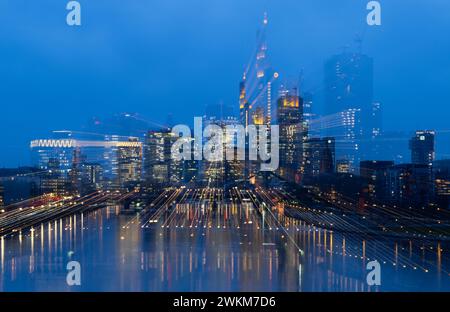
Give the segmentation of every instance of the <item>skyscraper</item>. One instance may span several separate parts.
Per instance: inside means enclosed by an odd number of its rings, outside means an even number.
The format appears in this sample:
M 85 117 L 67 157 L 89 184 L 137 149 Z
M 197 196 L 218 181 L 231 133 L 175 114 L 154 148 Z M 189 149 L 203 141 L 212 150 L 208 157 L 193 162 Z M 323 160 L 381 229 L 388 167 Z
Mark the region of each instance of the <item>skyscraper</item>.
M 96 163 L 82 163 L 80 167 L 81 178 L 81 182 L 80 193 L 85 194 L 92 192 L 96 190 L 101 190 L 103 187 L 103 169 L 101 165 Z
M 151 184 L 168 184 L 171 173 L 171 147 L 175 139 L 174 135 L 171 133 L 170 128 L 158 131 L 149 131 L 145 140 L 145 152 L 144 159 L 145 157 L 144 165 L 146 181 Z
M 142 146 L 139 142 L 137 138 L 129 138 L 130 144 L 123 145 L 117 147 L 118 173 L 119 184 L 121 188 L 125 188 L 131 184 L 135 184 L 141 181 L 142 167 L 142 159 L 143 155 Z
M 253 110 L 257 109 L 263 112 L 264 124 L 270 125 L 272 121 L 272 104 L 274 88 L 273 83 L 278 78 L 278 74 L 272 70 L 268 58 L 268 49 L 266 37 L 268 22 L 267 14 L 264 14 L 263 22 L 257 34 L 257 43 L 255 56 L 250 61 L 244 73 L 243 78 L 240 84 L 240 97 L 239 101 L 240 111 L 240 119 L 242 123 L 246 125 L 251 124 L 250 116 Z
M 432 164 L 435 158 L 435 146 L 434 148 L 435 140 L 435 131 L 425 130 L 423 131 L 416 131 L 415 135 L 411 138 L 410 142 L 411 156 L 411 162 L 414 164 L 420 164 L 432 166 Z
M 247 98 L 245 76 L 244 74 L 243 80 L 240 82 L 239 89 L 239 98 L 240 116 L 240 120 L 241 124 L 245 126 L 245 127 L 249 125 L 249 116 L 250 104 Z
M 380 135 L 381 135 L 382 129 L 382 106 L 380 102 L 376 101 L 372 103 L 372 107 L 370 119 L 369 129 L 371 129 L 371 133 L 370 134 L 372 137 L 374 139 Z
M 291 90 L 281 89 L 277 104 L 277 120 L 279 127 L 280 134 L 279 141 L 279 160 L 280 158 L 279 171 L 280 175 L 290 181 L 295 181 L 296 175 L 300 173 L 302 161 L 303 119 L 302 121 L 303 109 L 303 100 L 298 94 L 295 88 Z
M 117 189 L 123 187 L 124 183 L 133 182 L 138 182 L 140 179 L 142 163 L 142 144 L 136 137 L 127 137 L 126 140 L 117 135 L 103 136 L 103 140 L 93 140 L 79 139 L 74 137 L 59 139 L 47 139 L 33 140 L 30 145 L 32 153 L 32 157 L 35 165 L 44 170 L 51 171 L 53 176 L 56 170 L 62 178 L 63 177 L 70 182 L 72 191 L 76 191 L 81 182 L 82 170 L 83 163 L 95 163 L 100 165 L 102 170 L 103 187 L 110 189 Z
M 254 125 L 265 125 L 269 126 L 265 134 L 269 137 L 271 132 L 270 127 L 272 123 L 273 95 L 276 88 L 276 81 L 279 76 L 277 72 L 274 72 L 270 65 L 268 55 L 268 47 L 266 39 L 266 34 L 269 21 L 265 13 L 261 26 L 257 33 L 256 51 L 252 56 L 244 72 L 239 88 L 240 123 L 245 126 Z M 261 173 L 257 168 L 259 161 L 251 161 L 246 157 L 244 168 L 244 177 L 254 176 Z M 260 140 L 259 136 L 253 146 L 246 146 L 246 155 L 250 149 L 255 149 L 260 150 Z M 270 146 L 270 141 L 266 143 Z
M 303 94 L 303 121 L 304 139 L 306 139 L 308 135 L 319 135 L 319 133 L 316 133 L 313 129 L 312 132 L 314 133 L 311 133 L 311 123 L 312 125 L 314 118 L 315 120 L 315 115 L 313 112 L 313 96 L 312 94 L 307 92 Z
M 368 150 L 374 127 L 373 94 L 373 59 L 361 53 L 345 53 L 334 56 L 327 61 L 325 65 L 325 97 L 326 113 L 330 115 L 337 114 L 338 119 L 343 119 L 331 125 L 327 130 L 327 134 L 336 138 L 336 156 L 338 160 L 348 160 L 350 167 L 350 171 L 353 172 L 357 170 L 359 165 L 359 161 Z
M 214 187 L 221 187 L 226 188 L 234 184 L 238 181 L 243 180 L 245 172 L 245 161 L 237 158 L 237 155 L 244 153 L 245 146 L 241 146 L 238 138 L 239 134 L 232 131 L 226 131 L 229 129 L 236 129 L 239 124 L 237 118 L 230 116 L 222 118 L 217 118 L 209 116 L 203 119 L 203 124 L 205 128 L 209 126 L 215 126 L 220 128 L 222 132 L 222 156 L 215 160 L 202 159 L 201 164 L 201 181 L 206 185 Z M 232 150 L 234 156 L 230 158 L 227 152 Z M 251 162 L 246 162 L 251 164 Z
M 71 182 L 67 173 L 65 170 L 61 169 L 60 161 L 56 158 L 50 158 L 47 164 L 47 172 L 43 176 L 41 180 L 40 190 L 42 194 L 51 193 L 57 195 L 63 196 L 68 194 L 71 190 Z
M 265 123 L 269 125 L 271 124 L 272 96 L 272 76 L 270 65 L 269 65 L 267 52 L 268 48 L 266 38 L 266 34 L 268 22 L 268 18 L 265 12 L 262 27 L 258 32 L 257 45 L 257 51 L 256 56 L 255 67 L 257 83 L 257 94 L 255 100 L 255 108 L 259 107 L 264 108 L 265 114 Z
M 328 137 L 323 138 L 312 138 L 307 140 L 304 145 L 305 153 L 305 165 L 304 176 L 306 181 L 311 178 L 324 174 L 332 174 L 335 170 L 335 142 L 334 138 Z

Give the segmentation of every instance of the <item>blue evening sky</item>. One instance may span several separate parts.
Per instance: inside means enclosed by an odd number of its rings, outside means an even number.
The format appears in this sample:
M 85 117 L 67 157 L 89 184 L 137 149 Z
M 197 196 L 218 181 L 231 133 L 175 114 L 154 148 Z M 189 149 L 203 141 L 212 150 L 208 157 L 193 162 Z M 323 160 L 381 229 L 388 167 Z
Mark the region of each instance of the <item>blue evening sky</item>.
M 80 0 L 82 7 L 82 27 L 66 26 L 66 0 L 0 0 L 0 138 L 1 142 L 0 167 L 29 164 L 29 139 L 48 136 L 51 130 L 78 129 L 92 116 L 106 116 L 120 112 L 137 112 L 150 120 L 164 122 L 171 112 L 176 122 L 190 123 L 194 115 L 203 115 L 205 105 L 222 101 L 228 105 L 237 105 L 238 84 L 243 71 L 254 49 L 256 31 L 261 22 L 264 10 L 269 14 L 269 30 L 268 37 L 271 62 L 282 78 L 296 77 L 303 68 L 305 75 L 305 89 L 316 91 L 317 98 L 315 110 L 320 114 L 322 109 L 321 96 L 324 59 L 352 44 L 356 34 L 364 32 L 363 52 L 375 58 L 375 98 L 383 103 L 384 129 L 392 130 L 436 129 L 440 131 L 450 130 L 450 0 L 382 0 L 382 27 L 370 27 L 365 24 L 367 0 L 149 0 Z

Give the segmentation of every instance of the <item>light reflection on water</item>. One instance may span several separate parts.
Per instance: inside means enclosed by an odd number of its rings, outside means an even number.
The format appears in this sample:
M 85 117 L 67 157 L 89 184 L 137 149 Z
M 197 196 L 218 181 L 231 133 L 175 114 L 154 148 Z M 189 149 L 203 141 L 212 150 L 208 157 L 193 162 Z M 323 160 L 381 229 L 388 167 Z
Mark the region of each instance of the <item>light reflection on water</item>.
M 407 241 L 363 239 L 351 234 L 345 235 L 309 226 L 303 222 L 285 217 L 279 218 L 287 231 L 258 227 L 258 214 L 245 212 L 245 219 L 254 221 L 245 225 L 232 216 L 238 213 L 231 209 L 229 222 L 220 214 L 214 215 L 212 220 L 205 221 L 205 226 L 187 227 L 188 222 L 196 218 L 196 213 L 185 207 L 172 216 L 167 213 L 168 227 L 161 228 L 160 223 L 141 229 L 142 220 L 133 216 L 119 214 L 120 208 L 115 206 L 84 215 L 74 215 L 68 218 L 43 224 L 31 230 L 1 240 L 1 260 L 0 290 L 5 291 L 231 291 L 418 291 L 450 290 L 448 267 L 448 246 L 441 243 L 424 243 Z M 382 264 L 382 285 L 378 287 L 366 285 L 366 263 L 376 259 Z M 80 261 L 82 270 L 82 286 L 69 287 L 66 283 L 66 263 L 71 260 Z M 303 258 L 290 238 L 305 252 Z

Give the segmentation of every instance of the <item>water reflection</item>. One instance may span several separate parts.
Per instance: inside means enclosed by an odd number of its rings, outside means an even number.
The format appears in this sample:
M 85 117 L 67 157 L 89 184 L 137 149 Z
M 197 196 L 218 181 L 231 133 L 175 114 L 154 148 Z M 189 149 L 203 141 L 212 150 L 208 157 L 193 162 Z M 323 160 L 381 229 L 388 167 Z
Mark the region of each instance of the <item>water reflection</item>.
M 362 237 L 350 234 L 342 234 L 312 226 L 302 221 L 283 216 L 283 209 L 275 213 L 278 224 L 269 218 L 269 212 L 263 215 L 252 209 L 250 205 L 229 204 L 215 207 L 195 204 L 186 204 L 162 211 L 157 223 L 148 223 L 149 217 L 144 214 L 138 216 L 120 214 L 121 208 L 115 205 L 92 213 L 75 215 L 41 225 L 31 230 L 1 239 L 1 261 L 0 290 L 5 291 L 51 290 L 72 291 L 76 290 L 91 291 L 228 291 L 389 291 L 450 290 L 448 267 L 448 245 L 441 242 L 431 242 Z M 80 261 L 82 271 L 82 285 L 78 287 L 68 287 L 65 281 L 66 273 L 65 266 L 69 260 Z M 382 285 L 378 287 L 369 287 L 366 282 L 366 264 L 377 259 L 382 265 Z M 299 248 L 304 251 L 304 256 L 300 255 Z

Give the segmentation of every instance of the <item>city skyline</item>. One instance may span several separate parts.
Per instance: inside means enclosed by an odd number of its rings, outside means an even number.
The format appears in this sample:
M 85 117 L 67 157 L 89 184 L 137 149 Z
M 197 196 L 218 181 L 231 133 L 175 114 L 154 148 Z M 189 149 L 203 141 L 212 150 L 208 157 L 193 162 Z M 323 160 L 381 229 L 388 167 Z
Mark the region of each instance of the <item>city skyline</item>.
M 419 2 L 407 10 L 398 3 L 381 4 L 377 1 L 344 1 L 325 5 L 325 0 L 272 3 L 193 0 L 188 4 L 174 0 L 163 4 L 134 2 L 122 7 L 119 0 L 110 0 L 103 10 L 97 2 L 71 1 L 63 13 L 68 13 L 64 31 L 53 18 L 39 22 L 33 17 L 56 10 L 54 3 L 19 10 L 15 1 L 3 6 L 19 19 L 27 17 L 30 23 L 21 25 L 5 17 L 11 32 L 0 30 L 9 47 L 2 51 L 4 75 L 0 98 L 5 104 L 0 115 L 0 140 L 4 143 L 0 160 L 0 291 L 159 291 L 208 292 L 213 291 L 330 292 L 450 291 L 450 129 L 448 125 L 450 90 L 447 86 L 450 70 L 450 42 L 437 35 L 436 26 L 450 26 L 442 13 L 450 5 L 432 0 L 430 12 Z M 428 25 L 410 24 L 419 12 Z M 420 45 L 439 41 L 439 49 Z M 346 41 L 352 44 L 335 48 Z
M 9 62 L 4 64 L 3 92 L 0 99 L 5 105 L 1 124 L 0 138 L 10 153 L 3 153 L 0 159 L 0 167 L 12 167 L 29 164 L 28 142 L 36 136 L 43 137 L 53 130 L 79 130 L 93 117 L 105 118 L 112 113 L 135 112 L 154 123 L 164 123 L 170 113 L 177 122 L 188 123 L 184 108 L 187 104 L 197 116 L 203 115 L 206 106 L 220 102 L 235 107 L 237 101 L 236 84 L 245 69 L 245 64 L 256 43 L 255 25 L 260 24 L 263 12 L 267 10 L 269 21 L 267 38 L 270 48 L 269 53 L 272 67 L 280 74 L 280 79 L 297 79 L 302 71 L 304 76 L 301 93 L 314 91 L 313 112 L 324 116 L 323 63 L 333 55 L 341 53 L 343 46 L 350 45 L 349 51 L 357 51 L 359 45 L 353 41 L 358 36 L 363 36 L 362 51 L 374 59 L 374 100 L 382 102 L 384 130 L 413 132 L 420 128 L 437 130 L 438 160 L 450 154 L 442 138 L 448 139 L 443 99 L 448 98 L 446 83 L 449 64 L 445 56 L 450 48 L 449 43 L 431 29 L 443 27 L 449 22 L 438 14 L 431 20 L 426 12 L 444 12 L 446 4 L 438 1 L 425 4 L 419 2 L 407 9 L 397 3 L 385 3 L 384 25 L 377 30 L 365 25 L 365 2 L 344 1 L 339 8 L 329 5 L 302 3 L 286 3 L 292 10 L 283 11 L 269 3 L 258 4 L 251 2 L 239 5 L 241 14 L 236 11 L 237 2 L 224 3 L 216 2 L 208 8 L 208 14 L 201 19 L 196 19 L 194 11 L 204 6 L 200 2 L 182 15 L 171 10 L 169 5 L 152 6 L 146 4 L 126 6 L 132 12 L 150 6 L 149 14 L 165 13 L 156 20 L 145 19 L 138 14 L 132 24 L 124 17 L 118 25 L 113 25 L 99 13 L 103 10 L 117 15 L 117 4 L 113 1 L 108 7 L 99 9 L 96 4 L 87 4 L 90 13 L 86 16 L 84 25 L 78 30 L 69 30 L 52 15 L 46 22 L 17 11 L 14 3 L 4 7 L 16 13 L 14 21 L 5 15 L 6 28 L 0 35 L 11 47 L 2 53 Z M 52 33 L 50 37 L 31 40 L 19 29 L 21 18 L 28 18 L 27 25 L 33 26 L 41 36 Z M 198 32 L 198 27 L 214 18 L 216 13 L 213 7 L 220 11 L 220 18 L 211 24 L 210 30 Z M 104 41 L 87 44 L 91 30 L 103 35 Z M 45 57 L 57 53 L 57 61 L 68 65 L 51 69 L 50 60 Z M 187 22 L 184 30 L 167 23 L 172 17 Z M 396 39 L 400 30 L 403 36 L 414 36 L 414 41 L 398 43 Z M 122 35 L 111 41 L 109 33 L 118 27 L 123 27 Z M 440 43 L 440 49 L 431 51 L 422 49 L 431 41 Z M 156 21 L 169 37 L 151 31 L 152 25 Z M 124 50 L 111 48 L 132 39 L 134 44 Z M 26 54 L 25 49 L 32 48 L 43 52 L 32 56 Z M 84 69 L 94 69 L 97 73 L 91 77 L 84 77 Z M 419 13 L 423 12 L 420 25 L 411 22 Z M 21 131 L 5 131 L 20 124 Z M 40 14 L 45 16 L 58 8 L 49 5 L 50 12 Z M 34 118 L 38 118 L 43 122 L 33 123 Z M 68 60 L 73 60 L 77 66 L 73 67 Z M 241 18 L 247 12 L 250 19 Z M 400 113 L 406 118 L 396 119 Z M 49 65 L 50 70 L 39 67 Z M 164 61 L 169 57 L 175 62 Z M 424 111 L 422 103 L 427 103 Z

